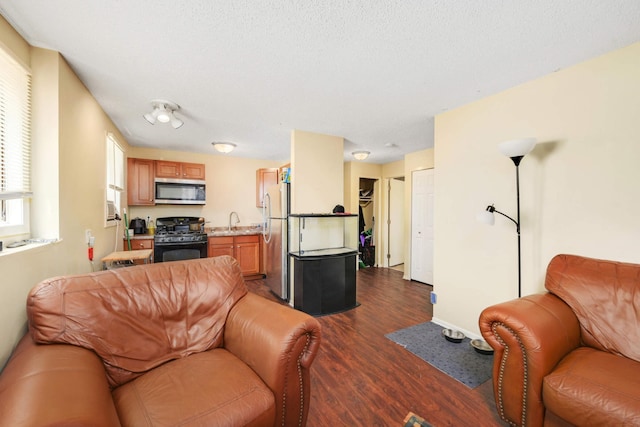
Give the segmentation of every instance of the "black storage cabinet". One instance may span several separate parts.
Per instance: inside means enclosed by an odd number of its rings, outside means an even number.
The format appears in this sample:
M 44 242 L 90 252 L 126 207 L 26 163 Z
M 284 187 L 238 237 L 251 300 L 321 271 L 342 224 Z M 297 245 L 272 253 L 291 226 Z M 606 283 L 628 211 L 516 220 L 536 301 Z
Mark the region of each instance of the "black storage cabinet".
M 357 251 L 339 254 L 320 256 L 293 256 L 294 268 L 294 308 L 312 315 L 324 315 L 348 310 L 356 306 L 356 261 Z

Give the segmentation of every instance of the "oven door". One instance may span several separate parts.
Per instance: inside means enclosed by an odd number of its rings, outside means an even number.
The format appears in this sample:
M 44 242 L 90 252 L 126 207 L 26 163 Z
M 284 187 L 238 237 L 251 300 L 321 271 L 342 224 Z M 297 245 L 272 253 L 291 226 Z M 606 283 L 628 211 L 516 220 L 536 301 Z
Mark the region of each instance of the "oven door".
M 207 241 L 201 242 L 168 243 L 156 243 L 154 246 L 154 262 L 165 262 L 190 259 L 207 258 Z

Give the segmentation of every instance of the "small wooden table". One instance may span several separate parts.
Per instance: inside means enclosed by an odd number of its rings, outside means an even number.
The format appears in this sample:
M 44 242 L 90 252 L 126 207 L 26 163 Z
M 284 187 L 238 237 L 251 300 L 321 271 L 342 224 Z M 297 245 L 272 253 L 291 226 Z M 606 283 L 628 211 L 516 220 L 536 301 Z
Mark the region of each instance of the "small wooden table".
M 153 249 L 141 249 L 143 250 L 121 251 L 117 251 L 110 254 L 102 258 L 103 268 L 104 270 L 108 269 L 108 264 L 116 262 L 129 261 L 135 262 L 136 261 L 142 261 L 146 264 L 151 262 L 151 258 L 153 253 Z

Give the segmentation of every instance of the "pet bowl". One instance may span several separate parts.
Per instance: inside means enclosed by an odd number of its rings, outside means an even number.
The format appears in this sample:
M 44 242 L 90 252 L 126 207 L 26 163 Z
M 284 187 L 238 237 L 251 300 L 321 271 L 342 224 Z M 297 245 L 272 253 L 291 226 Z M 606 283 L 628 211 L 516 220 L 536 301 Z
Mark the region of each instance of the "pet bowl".
M 470 344 L 474 349 L 477 352 L 481 354 L 487 355 L 491 355 L 494 351 L 491 346 L 483 340 L 479 339 L 473 339 L 475 340 L 471 340 Z
M 442 329 L 442 334 L 448 342 L 458 343 L 462 342 L 465 337 L 465 335 L 461 332 L 456 330 L 450 329 Z

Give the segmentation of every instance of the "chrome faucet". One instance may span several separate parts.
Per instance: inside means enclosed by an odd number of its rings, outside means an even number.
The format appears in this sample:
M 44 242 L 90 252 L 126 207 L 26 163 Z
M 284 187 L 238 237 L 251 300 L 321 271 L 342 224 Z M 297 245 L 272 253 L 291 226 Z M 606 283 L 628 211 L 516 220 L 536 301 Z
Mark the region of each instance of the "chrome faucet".
M 228 230 L 231 231 L 232 225 L 232 218 L 235 213 L 236 220 L 235 223 L 236 225 L 241 222 L 240 221 L 238 214 L 234 211 L 232 211 L 229 216 L 229 223 Z

